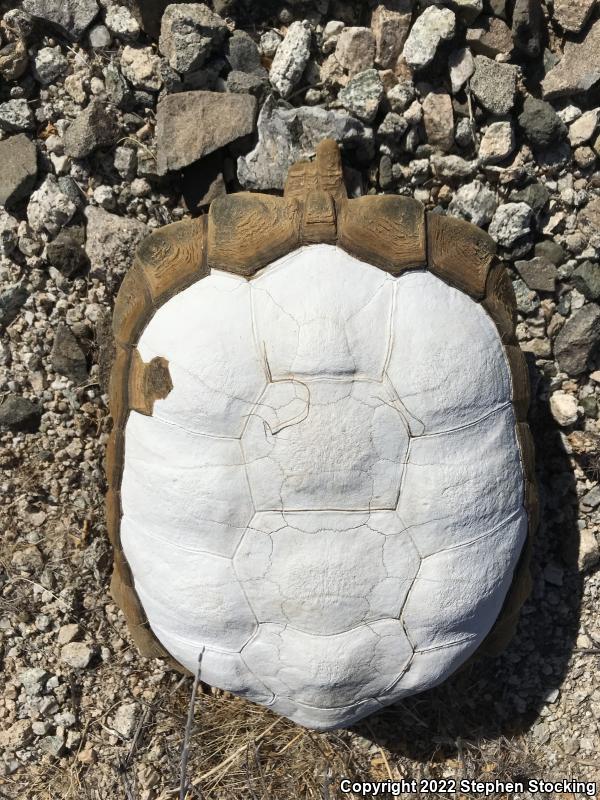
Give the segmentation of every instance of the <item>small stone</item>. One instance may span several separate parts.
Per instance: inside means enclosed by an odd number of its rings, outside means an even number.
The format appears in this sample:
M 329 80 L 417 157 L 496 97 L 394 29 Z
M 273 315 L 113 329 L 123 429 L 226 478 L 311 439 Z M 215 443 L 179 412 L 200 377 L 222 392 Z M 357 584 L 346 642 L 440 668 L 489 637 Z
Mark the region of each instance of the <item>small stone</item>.
M 40 748 L 51 756 L 58 758 L 63 752 L 65 745 L 65 740 L 63 735 L 58 734 L 50 736 L 45 736 L 40 742 Z
M 566 41 L 562 58 L 546 75 L 542 83 L 543 95 L 547 99 L 577 94 L 591 89 L 600 79 L 600 19 L 591 26 L 582 42 Z
M 296 21 L 290 26 L 284 39 L 280 45 L 271 66 L 269 77 L 271 85 L 284 97 L 288 97 L 301 79 L 309 59 L 312 36 L 308 22 Z
M 34 58 L 33 71 L 34 76 L 38 82 L 44 86 L 54 83 L 68 70 L 68 62 L 66 58 L 62 53 L 60 47 L 46 47 L 39 50 Z
M 113 5 L 108 8 L 106 14 L 105 21 L 107 29 L 115 36 L 124 41 L 135 41 L 138 37 L 140 33 L 140 27 L 138 22 L 128 8 L 124 6 Z
M 32 729 L 33 733 L 37 736 L 44 736 L 50 731 L 51 727 L 50 723 L 46 721 L 39 721 L 39 720 L 32 723 Z
M 589 300 L 595 300 L 600 299 L 600 266 L 597 262 L 585 261 L 574 271 L 571 277 L 571 281 L 573 285 L 579 291 Z
M 46 246 L 46 258 L 50 264 L 66 277 L 71 277 L 88 264 L 84 248 L 85 236 L 82 227 L 70 226 L 60 231 L 56 238 Z
M 110 271 L 114 270 L 121 274 L 130 266 L 133 254 L 139 243 L 148 233 L 148 227 L 139 220 L 120 216 L 110 213 L 100 208 L 91 206 L 86 209 L 85 214 L 87 221 L 86 242 L 85 249 L 90 262 L 90 276 L 105 280 Z
M 14 751 L 22 748 L 30 741 L 32 734 L 31 722 L 27 719 L 20 719 L 15 722 L 9 727 L 0 730 L 0 750 L 5 751 Z
M 474 135 L 473 126 L 470 120 L 465 117 L 461 117 L 457 122 L 455 130 L 455 141 L 458 146 L 462 148 L 471 148 L 474 144 Z
M 27 290 L 22 286 L 18 285 L 8 286 L 8 288 L 0 293 L 0 330 L 5 329 L 15 320 L 24 304 L 28 298 Z
M 197 91 L 193 92 L 183 92 L 164 97 L 158 104 L 156 135 L 159 173 L 163 174 L 186 166 L 240 138 L 250 134 L 254 131 L 257 105 L 256 99 L 249 95 Z
M 510 202 L 522 202 L 527 204 L 538 217 L 544 211 L 550 199 L 550 195 L 546 187 L 540 182 L 535 181 L 520 190 L 511 192 L 510 197 Z
M 452 52 L 448 60 L 448 64 L 450 69 L 450 76 L 452 88 L 452 92 L 456 95 L 473 75 L 475 68 L 475 63 L 471 51 L 465 47 Z
M 451 155 L 443 156 L 439 154 L 434 154 L 431 159 L 431 164 L 435 174 L 439 178 L 443 180 L 461 180 L 472 177 L 477 170 L 478 166 L 476 161 L 471 162 L 455 155 Z
M 55 176 L 49 175 L 36 191 L 32 193 L 27 208 L 27 219 L 33 231 L 38 232 L 45 230 L 53 236 L 57 234 L 63 226 L 67 224 L 77 211 L 76 205 L 62 190 Z
M 232 70 L 227 77 L 227 91 L 236 94 L 250 94 L 258 98 L 262 98 L 268 90 L 269 86 L 268 80 L 255 73 L 248 73 L 235 70 Z
M 114 109 L 101 99 L 93 99 L 87 107 L 69 126 L 64 136 L 64 149 L 66 154 L 72 158 L 79 159 L 85 158 L 98 148 L 109 147 L 115 143 L 119 135 L 119 126 Z
M 7 81 L 14 81 L 19 79 L 26 72 L 29 62 L 29 56 L 26 41 L 22 38 L 18 38 L 13 42 L 8 42 L 5 46 L 0 48 L 0 76 Z
M 98 14 L 99 8 L 96 0 L 23 0 L 22 8 L 35 18 L 49 23 L 55 27 L 68 38 L 78 41 Z
M 516 299 L 517 309 L 521 315 L 528 316 L 536 312 L 540 305 L 540 300 L 536 292 L 531 290 L 521 279 L 516 279 L 512 281 Z
M 550 410 L 553 417 L 561 427 L 568 427 L 576 423 L 578 418 L 578 406 L 577 399 L 572 395 L 568 394 L 563 391 L 556 391 L 550 397 Z
M 504 160 L 513 152 L 516 143 L 512 123 L 508 121 L 500 121 L 489 125 L 481 141 L 479 149 L 479 156 L 483 164 L 493 164 Z
M 429 144 L 445 152 L 449 152 L 454 144 L 454 121 L 452 100 L 449 94 L 441 91 L 433 91 L 426 96 L 423 102 L 423 112 L 424 126 Z
M 118 67 L 113 61 L 103 70 L 106 92 L 111 103 L 118 108 L 125 108 L 129 105 L 132 94 L 131 88 Z
M 68 623 L 68 624 L 61 626 L 58 632 L 57 641 L 59 645 L 63 645 L 68 644 L 76 639 L 80 634 L 80 626 L 76 623 Z
M 33 697 L 40 695 L 50 675 L 47 671 L 38 667 L 33 667 L 21 672 L 18 677 L 20 682 L 28 696 Z
M 82 642 L 70 642 L 62 647 L 60 653 L 60 660 L 75 669 L 83 669 L 89 666 L 93 656 L 93 649 L 88 645 Z
M 600 115 L 600 109 L 593 109 L 583 114 L 570 125 L 568 137 L 571 144 L 574 148 L 590 141 L 597 129 Z
M 538 58 L 542 51 L 542 30 L 545 25 L 543 11 L 540 0 L 516 0 L 513 10 L 512 23 L 512 33 L 515 47 L 526 56 L 532 59 Z
M 94 49 L 105 49 L 111 46 L 112 37 L 110 32 L 106 26 L 101 23 L 90 28 L 88 38 L 90 46 Z
M 583 528 L 580 532 L 580 539 L 578 557 L 578 564 L 580 571 L 585 572 L 596 566 L 600 561 L 600 548 L 593 532 L 587 528 Z
M 408 123 L 405 117 L 398 115 L 393 112 L 389 112 L 384 118 L 377 131 L 379 139 L 389 147 L 393 149 L 397 146 L 408 127 Z
M 596 4 L 596 0 L 554 0 L 553 11 L 553 17 L 564 30 L 577 33 L 583 29 L 589 19 Z
M 262 64 L 260 51 L 258 46 L 249 34 L 241 30 L 236 30 L 227 43 L 227 60 L 232 70 L 249 73 L 255 73 L 266 77 L 267 72 Z
M 9 256 L 15 250 L 17 243 L 17 236 L 19 225 L 18 221 L 3 208 L 0 207 L 0 256 Z
M 406 62 L 414 69 L 421 69 L 429 65 L 433 60 L 441 43 L 450 40 L 454 37 L 456 29 L 456 21 L 454 13 L 449 9 L 430 6 L 423 11 L 413 25 L 404 46 L 403 53 Z
M 455 8 L 457 12 L 469 22 L 473 22 L 484 9 L 484 4 L 483 0 L 451 0 L 450 4 Z
M 506 54 L 512 52 L 513 42 L 512 33 L 504 21 L 495 17 L 483 17 L 479 22 L 478 27 L 468 28 L 466 36 L 466 42 L 473 53 L 487 56 L 493 58 L 500 54 Z
M 7 394 L 0 403 L 0 430 L 5 429 L 17 432 L 34 432 L 38 430 L 41 419 L 41 409 L 38 403 L 14 394 Z
M 201 68 L 209 56 L 223 41 L 227 33 L 227 27 L 225 21 L 203 4 L 190 3 L 169 4 L 162 18 L 159 50 L 167 59 L 171 67 L 178 72 L 185 74 Z
M 282 38 L 278 31 L 273 30 L 269 30 L 262 34 L 260 41 L 260 51 L 265 57 L 270 58 L 274 57 L 282 41 Z
M 402 52 L 409 31 L 412 18 L 412 0 L 404 0 L 395 5 L 393 10 L 380 3 L 374 10 L 371 19 L 371 26 L 375 39 L 375 62 L 382 69 L 394 69 Z
M 346 87 L 341 90 L 338 96 L 341 103 L 349 112 L 363 121 L 369 123 L 373 121 L 378 111 L 384 95 L 384 89 L 378 72 L 374 68 L 355 75 L 351 78 Z
M 35 127 L 35 121 L 33 112 L 26 99 L 12 99 L 0 104 L 0 130 L 8 132 L 16 132 L 30 130 Z
M 536 257 L 528 261 L 516 261 L 515 266 L 517 270 L 529 288 L 535 291 L 554 292 L 556 287 L 556 282 L 558 278 L 558 270 L 554 264 L 542 257 Z
M 54 371 L 68 378 L 78 384 L 84 383 L 88 378 L 87 362 L 86 357 L 73 333 L 67 325 L 61 324 L 58 328 L 55 336 L 50 358 L 50 362 Z
M 550 103 L 531 97 L 527 97 L 524 103 L 523 110 L 518 119 L 520 125 L 531 144 L 537 147 L 547 147 L 556 141 L 564 137 L 567 128 Z
M 130 147 L 122 146 L 116 148 L 113 163 L 115 169 L 124 180 L 131 180 L 136 176 L 137 162 L 137 155 L 136 150 Z
M 339 63 L 351 76 L 364 71 L 373 67 L 375 56 L 375 38 L 370 28 L 360 27 L 347 27 L 340 34 L 335 52 L 335 57 Z
M 128 45 L 123 50 L 121 57 L 121 65 L 123 74 L 135 88 L 147 91 L 159 91 L 163 83 L 160 69 L 161 63 L 160 57 L 155 53 L 151 47 L 133 47 Z
M 137 719 L 138 707 L 136 703 L 125 703 L 118 707 L 112 719 L 112 727 L 123 739 L 130 739 L 133 735 L 135 731 L 137 723 Z
M 566 256 L 565 252 L 560 244 L 551 240 L 544 240 L 537 243 L 535 247 L 535 256 L 551 262 L 554 265 L 559 266 L 564 263 Z
M 568 375 L 574 377 L 586 371 L 588 359 L 600 341 L 600 307 L 594 303 L 588 303 L 568 319 L 556 338 L 554 350 L 560 369 Z
M 514 107 L 517 91 L 518 68 L 513 65 L 500 63 L 483 56 L 475 56 L 475 70 L 470 84 L 472 92 L 483 107 L 493 114 L 500 116 L 508 113 Z
M 507 248 L 512 247 L 517 241 L 530 233 L 532 210 L 526 203 L 507 203 L 499 206 L 493 218 L 488 231 L 491 237 L 500 245 Z
M 590 169 L 595 164 L 597 157 L 596 152 L 591 147 L 585 146 L 574 149 L 573 157 L 577 166 L 584 170 Z
M 479 181 L 475 180 L 471 183 L 460 187 L 453 197 L 448 209 L 450 215 L 461 217 L 480 227 L 490 223 L 498 206 L 496 194 Z
M 409 81 L 400 81 L 387 92 L 387 98 L 391 111 L 399 114 L 406 110 L 415 98 L 415 89 L 413 83 Z
M 4 12 L 1 23 L 1 27 L 6 31 L 9 38 L 19 38 L 26 39 L 33 33 L 34 27 L 34 21 L 29 13 L 18 8 Z
M 588 203 L 579 213 L 577 219 L 578 226 L 582 234 L 590 239 L 597 238 L 600 230 L 600 197 L 593 197 Z

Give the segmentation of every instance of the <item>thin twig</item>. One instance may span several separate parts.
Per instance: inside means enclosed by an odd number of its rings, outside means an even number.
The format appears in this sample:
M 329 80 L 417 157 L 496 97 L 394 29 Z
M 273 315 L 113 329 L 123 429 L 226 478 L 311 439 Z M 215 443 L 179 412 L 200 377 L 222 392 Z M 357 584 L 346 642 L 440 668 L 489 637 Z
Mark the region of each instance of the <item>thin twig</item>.
M 204 647 L 203 646 L 199 653 L 196 673 L 193 684 L 188 711 L 187 719 L 182 748 L 181 757 L 180 780 L 179 800 L 185 800 L 187 792 L 187 772 L 189 757 L 189 748 L 192 728 L 194 723 L 194 713 L 197 690 L 199 684 Z

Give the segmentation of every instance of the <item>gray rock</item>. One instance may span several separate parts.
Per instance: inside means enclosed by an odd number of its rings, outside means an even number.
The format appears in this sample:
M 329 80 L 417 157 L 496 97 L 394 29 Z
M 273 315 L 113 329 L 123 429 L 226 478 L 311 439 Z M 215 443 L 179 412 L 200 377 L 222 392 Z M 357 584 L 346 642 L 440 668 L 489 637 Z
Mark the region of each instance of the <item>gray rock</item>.
M 461 117 L 457 122 L 455 130 L 455 141 L 458 146 L 462 148 L 471 148 L 474 144 L 474 134 L 473 125 L 469 118 L 465 117 Z
M 546 147 L 566 136 L 566 126 L 550 103 L 531 97 L 527 97 L 524 103 L 522 111 L 518 119 L 520 125 L 531 144 L 537 147 Z
M 116 63 L 112 60 L 105 68 L 103 72 L 104 76 L 106 92 L 110 102 L 119 109 L 127 108 L 131 101 L 132 93 L 130 86 Z
M 226 83 L 228 92 L 239 94 L 250 94 L 260 99 L 264 97 L 271 87 L 267 78 L 262 78 L 259 74 L 243 72 L 236 70 L 232 70 L 227 77 Z
M 432 62 L 441 43 L 450 40 L 454 37 L 456 29 L 456 21 L 454 13 L 449 9 L 430 6 L 424 10 L 413 25 L 403 48 L 403 54 L 406 61 L 413 69 L 421 69 L 427 66 Z
M 535 313 L 540 306 L 540 301 L 539 296 L 526 285 L 524 281 L 519 278 L 512 281 L 516 299 L 517 309 L 522 315 L 527 316 Z
M 33 112 L 26 99 L 12 99 L 0 104 L 0 130 L 8 132 L 16 132 L 30 130 L 35 127 L 35 121 Z
M 64 136 L 64 149 L 66 154 L 72 158 L 79 159 L 87 157 L 95 150 L 102 147 L 109 147 L 115 143 L 119 135 L 119 126 L 114 108 L 99 99 L 93 99 L 86 108 L 69 126 Z
M 124 180 L 130 181 L 136 176 L 137 162 L 137 154 L 135 149 L 131 147 L 122 146 L 116 148 L 113 163 L 115 169 Z
M 3 15 L 2 20 L 2 26 L 6 31 L 11 31 L 13 36 L 17 38 L 27 39 L 33 33 L 34 27 L 34 21 L 29 13 L 18 8 L 6 11 Z
M 553 9 L 553 17 L 560 26 L 566 31 L 578 33 L 583 29 L 590 17 L 596 4 L 596 0 L 554 0 Z
M 338 98 L 342 105 L 352 114 L 367 123 L 372 122 L 377 114 L 384 95 L 384 89 L 378 71 L 371 68 L 352 77 L 345 88 L 340 91 Z
M 407 120 L 402 116 L 393 112 L 389 112 L 384 118 L 377 131 L 378 139 L 392 152 L 397 152 L 400 148 L 402 136 L 406 133 L 409 126 Z
M 500 245 L 507 248 L 511 247 L 520 239 L 528 235 L 531 229 L 532 209 L 526 204 L 522 202 L 520 203 L 507 203 L 499 206 L 494 215 L 488 231 L 491 237 Z
M 483 55 L 493 58 L 501 54 L 507 54 L 511 52 L 513 47 L 513 40 L 511 31 L 503 20 L 495 17 L 486 16 L 481 18 L 477 26 L 469 28 L 466 35 L 466 43 L 475 54 Z
M 61 734 L 58 733 L 53 735 L 44 737 L 40 742 L 40 748 L 50 756 L 57 758 L 63 753 L 65 746 L 65 737 Z
M 498 201 L 494 192 L 476 179 L 471 183 L 460 187 L 453 197 L 448 209 L 450 215 L 461 217 L 480 227 L 490 223 L 498 206 Z
M 575 287 L 579 291 L 589 300 L 596 300 L 600 298 L 600 263 L 589 261 L 585 261 L 576 268 L 571 277 L 571 282 Z
M 518 68 L 513 65 L 500 63 L 483 56 L 476 56 L 475 61 L 475 70 L 470 85 L 473 93 L 482 106 L 493 114 L 500 116 L 508 113 L 514 107 L 517 91 Z
M 600 79 L 600 20 L 597 20 L 588 31 L 583 41 L 566 41 L 562 58 L 547 74 L 542 83 L 543 94 L 545 98 L 550 99 L 584 92 L 592 88 Z
M 39 233 L 45 230 L 53 236 L 57 234 L 63 226 L 69 222 L 76 212 L 77 206 L 62 189 L 55 176 L 49 175 L 36 191 L 32 193 L 27 208 L 27 219 L 32 230 Z
M 223 19 L 203 4 L 191 3 L 179 3 L 168 6 L 162 18 L 159 50 L 167 59 L 171 67 L 184 75 L 202 67 L 209 56 L 223 41 L 227 33 L 227 26 Z
M 0 430 L 7 429 L 16 432 L 34 432 L 38 430 L 41 419 L 41 409 L 38 403 L 15 394 L 7 394 L 0 403 Z
M 111 5 L 107 10 L 105 18 L 106 27 L 110 33 L 124 41 L 135 41 L 139 37 L 140 31 L 139 23 L 129 9 L 123 6 L 115 5 Z
M 284 39 L 278 48 L 270 70 L 269 77 L 272 87 L 284 97 L 288 97 L 301 79 L 309 59 L 312 35 L 308 22 L 295 21 L 290 26 Z
M 18 221 L 3 208 L 0 207 L 0 256 L 9 256 L 15 250 L 17 242 Z
M 283 189 L 288 169 L 296 160 L 308 158 L 314 154 L 317 144 L 325 138 L 333 138 L 346 148 L 363 150 L 372 146 L 372 131 L 361 122 L 342 111 L 306 106 L 295 108 L 286 104 L 279 104 L 272 98 L 268 98 L 263 107 L 258 122 L 258 144 L 252 152 L 238 159 L 238 179 L 245 188 L 256 190 Z
M 60 660 L 75 669 L 83 669 L 89 666 L 94 654 L 93 648 L 82 642 L 70 642 L 62 647 L 60 653 Z
M 49 677 L 51 677 L 50 673 L 43 669 L 38 667 L 32 667 L 20 673 L 18 676 L 20 682 L 28 696 L 33 697 L 40 695 Z
M 17 317 L 22 307 L 28 298 L 28 292 L 23 286 L 17 285 L 10 286 L 0 294 L 0 330 L 6 329 Z
M 123 739 L 130 739 L 133 735 L 136 728 L 138 707 L 136 703 L 126 703 L 118 707 L 112 719 L 112 727 Z
M 454 7 L 457 13 L 464 17 L 467 22 L 473 22 L 483 10 L 484 6 L 483 0 L 450 0 L 449 4 Z
M 415 95 L 415 88 L 412 82 L 407 80 L 401 80 L 387 92 L 387 98 L 391 111 L 401 114 L 413 102 Z
M 33 74 L 37 81 L 44 86 L 54 83 L 67 71 L 69 65 L 59 46 L 41 48 L 35 55 L 33 66 Z
M 584 113 L 570 125 L 568 135 L 570 143 L 574 147 L 587 143 L 592 137 L 597 129 L 600 115 L 600 109 L 594 109 Z
M 65 227 L 53 241 L 46 246 L 46 257 L 49 263 L 66 277 L 71 277 L 87 265 L 87 259 L 84 248 L 85 236 L 82 227 Z
M 282 37 L 278 31 L 274 30 L 268 30 L 262 34 L 260 38 L 260 50 L 261 54 L 268 58 L 273 59 L 282 41 Z
M 515 266 L 521 277 L 529 288 L 535 291 L 554 292 L 556 287 L 556 282 L 558 278 L 558 271 L 555 265 L 551 262 L 542 257 L 537 256 L 529 261 L 516 261 Z
M 537 217 L 543 212 L 549 202 L 550 196 L 549 192 L 543 184 L 539 182 L 533 182 L 520 190 L 511 192 L 509 201 L 518 203 L 522 202 L 527 204 L 533 210 Z
M 87 361 L 85 355 L 73 333 L 67 325 L 61 324 L 58 328 L 55 336 L 50 358 L 51 365 L 54 371 L 68 378 L 78 384 L 84 383 L 88 377 Z
M 535 256 L 543 259 L 549 261 L 556 266 L 563 264 L 566 259 L 566 255 L 561 245 L 554 241 L 550 240 L 542 240 L 535 245 Z
M 375 38 L 370 28 L 360 27 L 348 27 L 343 29 L 339 37 L 335 52 L 335 57 L 344 70 L 353 75 L 373 67 L 375 56 Z
M 98 207 L 88 207 L 84 213 L 87 219 L 86 242 L 85 250 L 90 262 L 90 275 L 103 280 L 113 270 L 122 275 L 131 264 L 133 255 L 139 243 L 148 233 L 148 229 L 146 225 L 138 220 L 112 214 Z
M 570 376 L 576 376 L 586 371 L 589 357 L 600 342 L 600 307 L 595 303 L 588 303 L 569 318 L 559 333 L 555 341 L 554 352 L 561 371 L 565 372 Z
M 252 133 L 255 127 L 257 101 L 251 95 L 215 93 L 204 91 L 184 92 L 166 96 L 158 103 L 156 136 L 157 144 L 158 170 L 162 174 L 188 166 L 208 154 Z
M 94 49 L 103 49 L 107 48 L 111 45 L 112 39 L 111 33 L 105 25 L 100 24 L 92 27 L 89 32 L 88 37 L 90 46 Z
M 413 4 L 412 0 L 401 0 L 389 8 L 383 3 L 377 6 L 373 11 L 371 19 L 371 26 L 375 39 L 375 62 L 382 69 L 392 69 L 396 66 L 398 59 L 402 52 L 409 31 L 412 18 Z
M 431 159 L 431 164 L 435 175 L 443 180 L 456 181 L 471 177 L 477 172 L 478 166 L 477 161 L 468 161 L 456 155 L 452 155 L 442 156 L 438 154 L 434 154 Z
M 228 41 L 227 46 L 227 60 L 232 70 L 249 73 L 255 73 L 261 76 L 266 76 L 267 72 L 261 62 L 261 55 L 258 46 L 249 34 L 241 30 L 236 30 Z
M 465 47 L 454 51 L 449 55 L 448 63 L 450 70 L 450 76 L 452 88 L 452 93 L 457 94 L 474 73 L 475 65 L 471 51 Z
M 512 123 L 509 121 L 499 121 L 489 125 L 481 141 L 479 149 L 479 156 L 483 164 L 493 164 L 505 160 L 513 151 L 516 144 Z
M 23 0 L 22 8 L 35 18 L 51 24 L 67 37 L 73 40 L 79 39 L 98 14 L 99 8 L 96 0 Z
M 542 51 L 542 31 L 545 24 L 543 12 L 540 0 L 516 0 L 513 10 L 512 25 L 512 34 L 516 49 L 531 59 L 538 58 Z

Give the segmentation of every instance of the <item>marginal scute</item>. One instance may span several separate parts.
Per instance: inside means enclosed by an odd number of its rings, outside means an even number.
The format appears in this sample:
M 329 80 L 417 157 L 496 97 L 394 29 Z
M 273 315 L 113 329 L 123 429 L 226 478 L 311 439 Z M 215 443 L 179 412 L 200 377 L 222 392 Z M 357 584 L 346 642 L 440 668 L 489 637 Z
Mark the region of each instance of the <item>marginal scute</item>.
M 498 263 L 492 266 L 487 278 L 485 296 L 481 303 L 493 320 L 497 327 L 502 340 L 505 345 L 512 344 L 517 344 L 516 333 L 517 316 L 516 301 L 513 285 L 504 266 Z
M 117 343 L 115 347 L 115 354 L 109 381 L 109 405 L 110 411 L 113 421 L 113 426 L 115 430 L 122 426 L 127 415 L 128 409 L 128 375 L 130 363 L 131 352 L 131 348 L 122 345 Z
M 438 277 L 465 292 L 474 299 L 480 300 L 485 296 L 487 276 L 496 253 L 496 246 L 490 236 L 472 224 L 456 218 L 428 212 L 427 219 L 428 261 L 429 269 Z
M 513 402 L 518 421 L 526 421 L 529 409 L 530 399 L 530 387 L 529 374 L 525 357 L 518 345 L 506 345 L 505 348 L 511 373 L 513 394 Z
M 396 196 L 381 195 L 365 197 L 349 200 L 340 204 L 340 216 L 338 226 L 338 244 L 349 254 L 397 275 L 406 269 L 423 267 L 427 264 L 425 218 L 425 213 L 422 204 L 412 199 Z
M 117 343 L 124 345 L 134 345 L 151 315 L 153 308 L 153 304 L 149 288 L 140 264 L 134 263 L 123 279 L 122 283 L 117 296 L 113 313 L 113 332 Z

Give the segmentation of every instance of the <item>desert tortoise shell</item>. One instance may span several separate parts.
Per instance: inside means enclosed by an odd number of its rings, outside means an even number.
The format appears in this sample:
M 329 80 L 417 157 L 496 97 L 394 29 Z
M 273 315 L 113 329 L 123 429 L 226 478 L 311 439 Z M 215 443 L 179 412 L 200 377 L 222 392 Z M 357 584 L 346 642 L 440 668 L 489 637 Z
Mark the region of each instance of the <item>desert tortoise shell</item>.
M 143 242 L 119 292 L 114 311 L 115 359 L 109 392 L 114 425 L 107 453 L 108 523 L 116 557 L 112 588 L 144 655 L 167 657 L 194 673 L 201 652 L 202 680 L 265 705 L 306 726 L 325 729 L 349 724 L 387 704 L 442 682 L 474 653 L 500 649 L 511 636 L 529 585 L 529 542 L 537 521 L 533 449 L 526 417 L 529 399 L 527 369 L 515 337 L 515 302 L 511 283 L 489 237 L 470 223 L 424 211 L 419 202 L 395 195 L 347 199 L 337 144 L 322 143 L 315 161 L 293 166 L 283 198 L 242 193 L 215 200 L 207 216 L 166 226 Z

